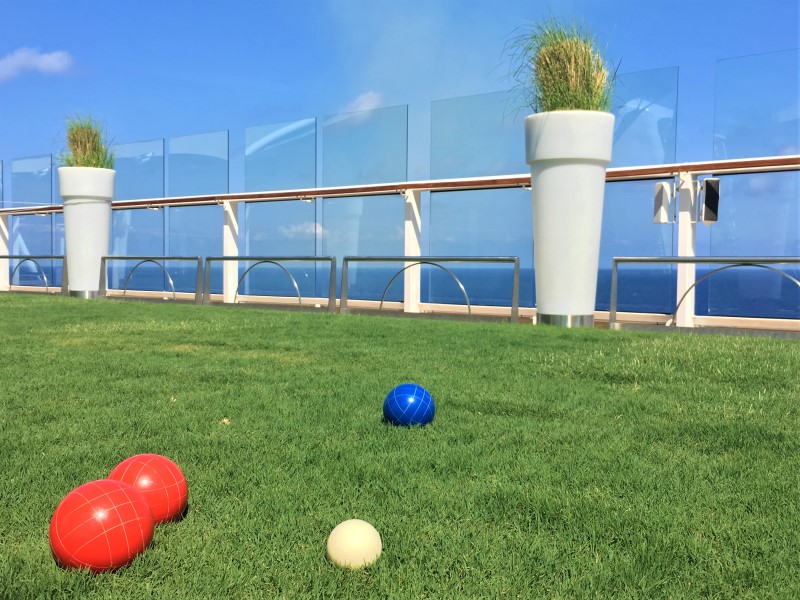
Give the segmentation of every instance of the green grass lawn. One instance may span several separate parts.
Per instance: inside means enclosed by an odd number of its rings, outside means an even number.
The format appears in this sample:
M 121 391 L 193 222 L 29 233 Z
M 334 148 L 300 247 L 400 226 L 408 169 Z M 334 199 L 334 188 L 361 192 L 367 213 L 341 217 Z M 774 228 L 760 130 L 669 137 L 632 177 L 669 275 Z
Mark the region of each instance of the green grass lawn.
M 0 597 L 7 598 L 710 598 L 800 598 L 800 342 L 788 340 L 576 330 L 518 325 L 336 315 L 2 294 L 0 298 Z M 47 527 L 56 505 L 74 486 L 103 477 L 123 458 L 144 452 L 162 453 L 181 465 L 189 484 L 189 512 L 182 522 L 157 527 L 152 546 L 126 569 L 98 576 L 58 568 L 49 551 Z M 336 524 L 351 517 L 370 521 L 383 537 L 383 556 L 371 567 L 354 573 L 336 568 L 325 559 L 326 538 Z M 437 410 L 435 422 L 424 428 L 398 428 L 382 423 L 382 400 L 394 384 L 417 381 L 432 391 Z

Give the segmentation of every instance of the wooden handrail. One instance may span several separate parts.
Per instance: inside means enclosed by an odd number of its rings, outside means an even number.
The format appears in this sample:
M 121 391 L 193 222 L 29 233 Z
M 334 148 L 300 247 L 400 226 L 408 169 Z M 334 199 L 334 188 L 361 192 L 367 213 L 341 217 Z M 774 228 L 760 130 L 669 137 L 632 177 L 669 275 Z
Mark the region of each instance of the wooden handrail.
M 417 181 L 347 186 L 307 188 L 301 189 L 143 199 L 114 201 L 111 206 L 114 210 L 157 208 L 168 206 L 220 205 L 226 202 L 257 202 L 309 200 L 317 198 L 336 198 L 402 194 L 408 191 L 458 191 L 530 187 L 530 174 L 515 175 Z M 716 161 L 664 164 L 660 165 L 608 168 L 605 179 L 609 182 L 671 178 L 683 172 L 712 175 L 739 174 L 793 170 L 800 170 L 800 154 L 789 156 L 763 157 Z M 59 204 L 0 209 L 0 216 L 13 215 L 41 215 L 62 212 L 63 206 Z

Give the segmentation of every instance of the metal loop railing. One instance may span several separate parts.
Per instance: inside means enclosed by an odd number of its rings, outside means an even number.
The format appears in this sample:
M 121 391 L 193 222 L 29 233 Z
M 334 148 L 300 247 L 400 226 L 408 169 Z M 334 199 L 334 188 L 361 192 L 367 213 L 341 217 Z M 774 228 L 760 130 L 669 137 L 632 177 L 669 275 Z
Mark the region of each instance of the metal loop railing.
M 107 297 L 108 288 L 107 285 L 107 262 L 123 260 L 126 261 L 139 261 L 128 273 L 124 284 L 122 296 L 124 298 L 128 290 L 128 285 L 133 274 L 142 264 L 151 263 L 159 266 L 165 275 L 171 288 L 173 299 L 177 298 L 175 287 L 171 276 L 164 263 L 168 261 L 190 261 L 196 263 L 195 291 L 195 304 L 202 304 L 202 258 L 198 256 L 125 256 L 115 255 L 101 257 L 100 289 L 98 295 L 101 297 Z
M 203 293 L 205 303 L 210 303 L 211 292 L 210 287 L 211 274 L 210 269 L 213 262 L 226 262 L 234 261 L 251 262 L 256 261 L 253 265 L 249 266 L 238 280 L 234 296 L 234 304 L 238 299 L 240 287 L 249 271 L 261 264 L 272 264 L 282 269 L 290 278 L 297 294 L 299 306 L 302 306 L 302 297 L 296 280 L 289 270 L 281 263 L 286 262 L 330 262 L 330 270 L 328 290 L 328 312 L 336 312 L 336 258 L 329 256 L 218 256 L 205 258 L 205 271 Z
M 466 291 L 458 278 L 447 269 L 438 263 L 456 262 L 469 263 L 512 263 L 514 267 L 512 288 L 511 319 L 517 320 L 519 312 L 519 257 L 485 257 L 443 256 L 348 256 L 343 258 L 340 304 L 340 313 L 347 313 L 348 289 L 348 271 L 350 262 L 399 262 L 408 263 L 394 275 L 384 290 L 379 309 L 381 309 L 388 289 L 397 277 L 407 269 L 415 265 L 428 264 L 441 268 L 450 274 L 461 289 L 467 304 L 468 312 L 471 316 L 471 305 Z
M 770 264 L 800 264 L 800 257 L 612 257 L 612 273 L 609 318 L 609 327 L 613 328 L 616 324 L 618 299 L 618 264 L 625 263 L 650 264 L 721 264 L 726 265 L 708 272 L 694 282 L 683 294 L 677 303 L 670 320 L 667 321 L 667 325 L 675 325 L 678 310 L 691 291 L 701 282 L 713 275 L 725 270 L 737 267 L 754 267 L 767 269 L 777 273 L 793 282 L 800 288 L 800 280 L 780 269 L 768 266 Z
M 66 263 L 64 255 L 0 255 L 0 259 L 15 260 L 19 261 L 10 274 L 9 279 L 9 283 L 13 282 L 13 278 L 20 266 L 26 262 L 32 262 L 36 267 L 41 276 L 44 283 L 45 291 L 49 293 L 49 283 L 45 272 L 38 260 L 63 260 L 61 294 L 68 295 L 68 281 Z
M 156 260 L 152 259 L 145 259 L 138 262 L 129 272 L 124 283 L 122 296 L 124 297 L 128 290 L 129 282 L 135 271 L 142 265 L 148 263 L 154 264 L 161 268 L 162 271 L 167 279 L 172 291 L 173 299 L 176 299 L 176 293 L 174 283 L 168 271 L 164 265 Z
M 234 296 L 234 303 L 236 303 L 238 298 L 240 287 L 248 273 L 254 268 L 262 264 L 271 264 L 276 266 L 283 270 L 289 277 L 292 283 L 298 298 L 298 305 L 302 307 L 302 297 L 296 280 L 289 270 L 283 265 L 281 263 L 274 260 L 259 260 L 254 264 L 247 268 L 242 275 L 237 284 Z
M 390 287 L 398 277 L 408 269 L 414 266 L 425 264 L 437 267 L 445 271 L 453 279 L 460 289 L 465 300 L 469 315 L 471 316 L 471 306 L 468 295 L 461 281 L 450 270 L 438 263 L 430 261 L 417 261 L 405 266 L 394 275 L 384 289 L 380 302 L 378 311 L 382 310 L 385 297 Z

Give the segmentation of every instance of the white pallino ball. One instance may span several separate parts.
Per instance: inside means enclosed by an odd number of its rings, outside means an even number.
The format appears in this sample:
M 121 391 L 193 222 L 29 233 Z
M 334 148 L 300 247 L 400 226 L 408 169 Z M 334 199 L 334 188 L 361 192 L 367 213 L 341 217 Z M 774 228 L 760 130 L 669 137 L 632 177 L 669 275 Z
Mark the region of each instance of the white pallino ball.
M 358 519 L 351 519 L 341 523 L 334 528 L 328 538 L 327 545 L 327 555 L 330 561 L 339 567 L 356 569 L 370 565 L 378 559 L 382 550 L 382 542 L 379 534 L 373 526 L 365 521 Z

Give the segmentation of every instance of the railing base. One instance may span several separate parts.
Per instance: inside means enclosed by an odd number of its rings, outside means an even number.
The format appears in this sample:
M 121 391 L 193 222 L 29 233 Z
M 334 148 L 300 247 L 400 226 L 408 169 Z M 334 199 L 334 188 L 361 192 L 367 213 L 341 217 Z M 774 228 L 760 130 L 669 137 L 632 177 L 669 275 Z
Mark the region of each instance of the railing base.
M 542 324 L 570 328 L 580 328 L 584 327 L 591 328 L 594 326 L 594 315 L 554 315 L 537 313 L 537 324 Z
M 88 291 L 74 290 L 70 290 L 68 296 L 83 299 L 96 299 L 98 296 L 98 291 Z

